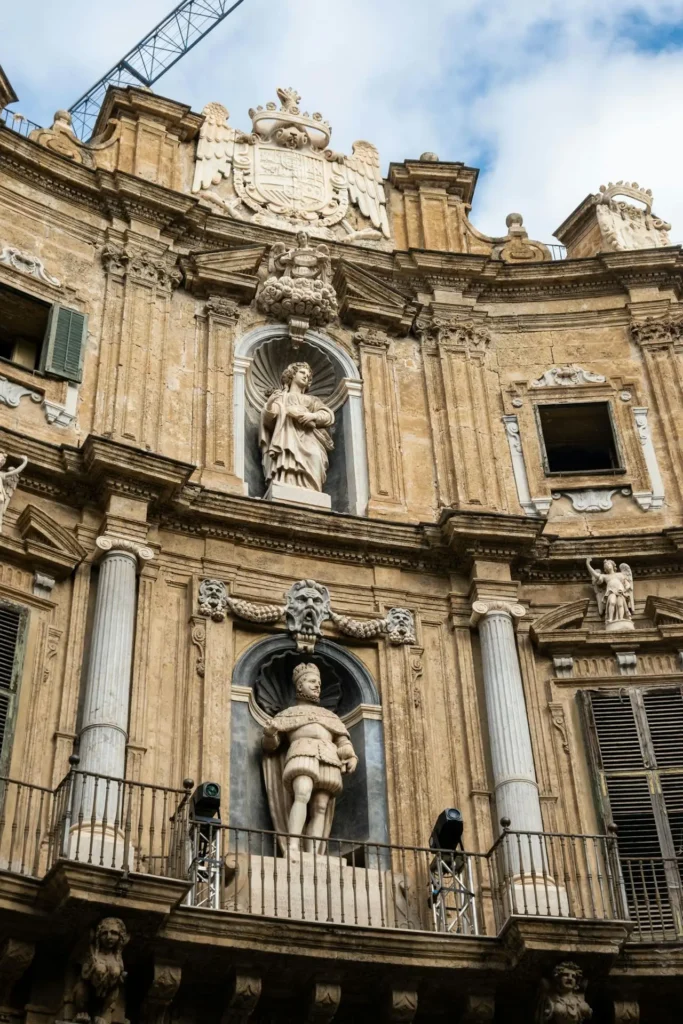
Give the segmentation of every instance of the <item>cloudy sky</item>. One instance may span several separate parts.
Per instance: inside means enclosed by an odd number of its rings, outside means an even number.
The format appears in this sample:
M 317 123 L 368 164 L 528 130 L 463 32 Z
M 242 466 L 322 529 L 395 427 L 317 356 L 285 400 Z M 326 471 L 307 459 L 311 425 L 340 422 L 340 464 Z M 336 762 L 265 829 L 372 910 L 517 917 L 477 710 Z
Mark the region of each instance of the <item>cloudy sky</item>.
M 656 213 L 673 223 L 672 239 L 683 240 L 683 190 L 679 184 L 683 147 L 683 0 L 572 0 L 562 4 L 541 0 L 247 0 L 154 86 L 157 92 L 188 103 L 196 110 L 213 99 L 229 107 L 234 126 L 249 129 L 248 108 L 275 98 L 276 85 L 293 85 L 302 95 L 302 108 L 321 111 L 333 126 L 333 148 L 347 152 L 353 139 L 364 138 L 378 145 L 384 166 L 432 149 L 442 158 L 482 168 L 471 220 L 483 231 L 502 235 L 506 213 L 519 210 L 532 237 L 551 240 L 553 231 L 584 197 L 609 180 L 634 180 L 654 191 Z M 19 95 L 18 109 L 36 122 L 49 124 L 56 106 L 69 106 L 171 9 L 173 0 L 59 0 L 14 3 L 3 13 L 0 61 Z

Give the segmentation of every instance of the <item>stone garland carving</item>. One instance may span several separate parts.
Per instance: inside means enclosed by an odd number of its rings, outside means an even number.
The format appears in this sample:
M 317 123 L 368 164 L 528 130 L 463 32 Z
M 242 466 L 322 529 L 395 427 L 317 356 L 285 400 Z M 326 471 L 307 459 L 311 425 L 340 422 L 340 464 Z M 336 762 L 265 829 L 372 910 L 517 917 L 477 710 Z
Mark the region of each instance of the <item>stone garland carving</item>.
M 633 576 L 629 565 L 625 562 L 620 564 L 618 571 L 615 561 L 608 559 L 604 561 L 602 572 L 594 569 L 591 564 L 591 558 L 586 558 L 586 565 L 591 576 L 596 596 L 599 615 L 605 619 L 605 630 L 610 632 L 635 629 L 631 616 L 635 611 L 634 599 Z
M 114 1015 L 117 1000 L 122 991 L 126 975 L 122 956 L 122 952 L 129 939 L 125 925 L 119 918 L 107 917 L 101 920 L 91 934 L 89 950 L 81 966 L 80 976 L 73 991 L 74 1021 L 86 1024 L 110 1024 Z
M 35 255 L 11 246 L 5 246 L 0 253 L 0 265 L 4 265 L 18 272 L 35 278 L 55 288 L 61 288 L 61 281 L 49 274 L 45 268 L 43 261 Z
M 268 265 L 268 277 L 259 286 L 256 298 L 257 308 L 265 314 L 288 324 L 290 337 L 295 349 L 303 342 L 308 329 L 312 327 L 323 327 L 336 317 L 338 308 L 336 292 L 331 284 L 331 265 L 329 248 L 326 244 L 310 245 L 308 233 L 302 230 L 296 233 L 296 245 L 288 248 L 283 242 L 274 243 L 270 251 Z
M 27 456 L 21 456 L 21 461 L 18 466 L 8 469 L 3 469 L 6 463 L 8 457 L 6 453 L 0 452 L 0 534 L 2 533 L 3 521 L 4 516 L 18 483 L 19 477 L 21 473 L 29 462 Z
M 536 1014 L 536 1024 L 579 1024 L 591 1020 L 593 1013 L 584 996 L 586 985 L 583 973 L 576 963 L 565 961 L 555 966 L 550 981 L 544 980 Z
M 537 379 L 531 382 L 531 387 L 536 388 L 558 386 L 568 387 L 589 384 L 602 384 L 606 382 L 606 376 L 583 369 L 575 364 L 566 364 L 558 367 L 553 367 L 546 371 Z
M 224 620 L 228 612 L 246 620 L 263 624 L 273 624 L 284 618 L 288 630 L 295 640 L 299 650 L 313 652 L 317 638 L 322 635 L 321 625 L 329 618 L 342 634 L 366 640 L 384 634 L 390 643 L 397 645 L 414 645 L 416 641 L 414 618 L 409 610 L 402 608 L 391 608 L 383 619 L 359 620 L 333 612 L 330 606 L 330 596 L 327 588 L 313 580 L 301 580 L 296 582 L 285 595 L 285 605 L 264 605 L 233 598 L 229 595 L 224 582 L 214 579 L 204 579 L 199 586 L 198 613 L 218 622 Z
M 135 252 L 109 244 L 102 249 L 100 256 L 107 273 L 120 276 L 128 276 L 132 279 L 144 284 L 155 285 L 167 290 L 178 287 L 182 280 L 182 274 L 180 269 L 158 255 L 150 252 Z

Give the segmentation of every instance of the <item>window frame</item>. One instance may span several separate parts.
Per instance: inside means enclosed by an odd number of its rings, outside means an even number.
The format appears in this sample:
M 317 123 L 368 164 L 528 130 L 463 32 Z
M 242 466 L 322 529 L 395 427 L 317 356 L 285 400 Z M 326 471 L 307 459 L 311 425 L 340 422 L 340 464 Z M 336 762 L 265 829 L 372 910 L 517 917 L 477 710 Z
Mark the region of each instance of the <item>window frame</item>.
M 590 476 L 598 477 L 623 475 L 627 473 L 622 447 L 619 440 L 617 425 L 612 402 L 610 398 L 601 397 L 589 399 L 583 398 L 571 401 L 560 401 L 556 399 L 534 403 L 534 413 L 544 473 L 546 477 L 555 478 Z M 549 406 L 572 406 L 598 405 L 606 406 L 618 465 L 612 468 L 598 469 L 558 470 L 551 470 L 542 423 L 540 409 Z
M 12 673 L 9 687 L 0 687 L 0 693 L 9 693 L 9 703 L 5 729 L 0 746 L 0 776 L 7 776 L 9 772 L 14 742 L 14 737 L 27 642 L 30 613 L 30 609 L 4 596 L 0 596 L 0 606 L 8 608 L 20 614 L 13 660 Z
M 23 287 L 19 287 L 17 282 L 5 280 L 4 276 L 0 274 L 0 289 L 5 288 L 47 307 L 47 319 L 45 331 L 41 341 L 35 367 L 29 368 L 15 361 L 0 357 L 0 367 L 5 366 L 11 368 L 11 372 L 17 372 L 43 380 L 64 381 L 76 385 L 82 384 L 85 353 L 87 345 L 89 317 L 88 313 L 73 306 L 67 306 L 52 294 L 43 294 L 41 289 L 37 291 Z M 55 345 L 55 336 L 60 310 L 65 310 L 83 317 L 82 333 L 80 347 L 78 372 L 71 375 L 49 368 Z

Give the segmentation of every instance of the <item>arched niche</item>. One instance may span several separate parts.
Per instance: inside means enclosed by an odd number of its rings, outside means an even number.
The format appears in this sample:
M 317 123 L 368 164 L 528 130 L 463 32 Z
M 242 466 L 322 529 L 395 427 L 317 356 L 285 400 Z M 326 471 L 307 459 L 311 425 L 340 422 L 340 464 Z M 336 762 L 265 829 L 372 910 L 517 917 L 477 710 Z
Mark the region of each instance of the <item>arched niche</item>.
M 259 397 L 267 378 L 272 380 L 290 362 L 309 361 L 314 369 L 313 394 L 322 386 L 324 392 L 319 394 L 335 411 L 335 424 L 331 431 L 335 446 L 330 456 L 330 465 L 324 490 L 331 496 L 333 511 L 362 515 L 366 513 L 368 498 L 368 472 L 362 402 L 362 384 L 356 364 L 342 348 L 324 334 L 309 330 L 302 345 L 295 349 L 291 343 L 287 327 L 283 325 L 267 325 L 248 332 L 237 342 L 234 364 L 234 474 L 245 482 L 245 493 L 261 498 L 266 490 L 259 447 Z
M 261 764 L 263 724 L 282 707 L 295 704 L 295 694 L 291 679 L 292 668 L 301 661 L 314 661 L 320 669 L 322 684 L 321 703 L 338 713 L 347 726 L 359 761 L 357 772 L 344 777 L 344 789 L 337 802 L 331 836 L 359 842 L 388 843 L 387 800 L 382 715 L 377 688 L 367 668 L 348 650 L 327 640 L 318 639 L 314 654 L 300 653 L 289 636 L 277 635 L 258 641 L 241 656 L 234 668 L 232 686 L 230 807 L 230 825 L 235 828 L 272 829 Z

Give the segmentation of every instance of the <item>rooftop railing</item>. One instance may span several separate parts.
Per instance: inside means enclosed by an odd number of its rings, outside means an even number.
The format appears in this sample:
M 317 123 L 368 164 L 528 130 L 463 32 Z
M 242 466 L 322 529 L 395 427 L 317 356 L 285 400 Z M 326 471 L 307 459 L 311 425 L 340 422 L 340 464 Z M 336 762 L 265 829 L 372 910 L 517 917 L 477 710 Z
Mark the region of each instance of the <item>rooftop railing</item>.
M 75 761 L 71 771 L 55 790 L 0 777 L 0 871 L 40 879 L 61 860 L 188 881 L 188 905 L 222 912 L 358 926 L 470 936 L 496 936 L 511 917 L 633 922 L 631 942 L 659 943 L 683 940 L 680 860 L 620 858 L 616 836 L 521 832 L 506 828 L 491 849 L 484 853 L 331 838 L 325 841 L 264 830 L 238 828 L 192 815 L 191 780 L 179 789 L 97 775 L 77 769 Z
M 0 111 L 0 124 L 23 136 L 28 137 L 32 131 L 41 127 L 41 126 L 27 118 L 21 113 L 5 109 Z

